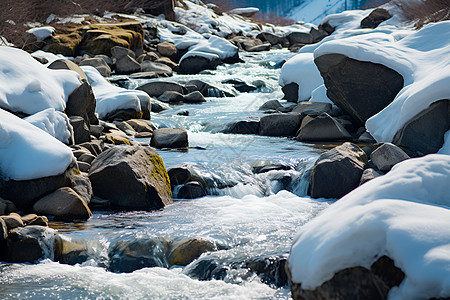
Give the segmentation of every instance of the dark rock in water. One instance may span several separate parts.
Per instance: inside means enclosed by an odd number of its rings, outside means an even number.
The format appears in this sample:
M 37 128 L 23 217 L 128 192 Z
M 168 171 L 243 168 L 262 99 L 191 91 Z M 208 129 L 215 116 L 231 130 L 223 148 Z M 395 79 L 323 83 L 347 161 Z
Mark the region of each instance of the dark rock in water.
M 69 183 L 69 170 L 64 173 L 59 175 L 31 180 L 19 181 L 12 180 L 6 181 L 0 180 L 0 197 L 12 201 L 18 210 L 27 212 L 31 211 L 34 203 L 41 198 L 63 186 L 67 186 Z
M 383 65 L 369 62 L 364 62 L 355 60 L 340 54 L 327 54 L 316 58 L 315 62 L 324 80 L 325 85 L 327 88 L 327 96 L 337 105 L 362 125 L 371 117 L 389 105 L 402 88 L 404 83 L 403 78 L 399 73 Z
M 186 103 L 199 103 L 206 102 L 206 101 L 203 95 L 198 91 L 195 91 L 190 93 L 186 95 L 185 94 L 184 101 Z
M 147 61 L 149 60 L 143 62 L 140 66 L 140 71 L 143 72 L 154 72 L 160 77 L 169 77 L 173 75 L 173 73 L 172 68 L 168 66 L 165 64 L 158 62 Z
M 101 198 L 110 200 L 112 206 L 127 209 L 159 209 L 172 202 L 172 196 L 169 178 L 162 160 L 155 150 L 149 147 L 141 146 L 136 146 L 122 147 L 112 147 L 101 154 L 93 161 L 89 175 L 95 195 Z
M 5 223 L 8 230 L 11 230 L 18 227 L 23 227 L 24 225 L 24 224 L 19 214 L 15 213 L 11 213 L 8 215 L 4 216 L 0 216 L 0 217 Z
M 376 8 L 366 17 L 362 20 L 360 24 L 361 28 L 369 28 L 373 29 L 383 22 L 391 18 L 392 16 L 386 9 L 380 8 Z
M 247 48 L 247 51 L 250 52 L 256 52 L 269 51 L 271 48 L 271 43 L 267 42 L 260 45 L 256 45 L 252 47 Z
M 156 82 L 151 82 L 138 87 L 137 90 L 142 90 L 146 92 L 150 97 L 157 97 L 161 96 L 164 92 L 168 91 L 172 91 L 177 92 L 181 94 L 185 94 L 186 93 L 186 89 L 182 86 L 179 84 L 174 82 L 160 81 L 154 81 Z
M 261 107 L 260 105 L 259 110 L 275 110 L 279 108 L 283 107 L 279 101 L 277 100 L 272 100 L 265 102 Z
M 225 129 L 224 133 L 239 134 L 258 134 L 260 129 L 259 122 L 255 121 L 237 121 L 231 123 L 227 125 L 227 129 Z
M 158 100 L 167 103 L 173 103 L 171 104 L 177 103 L 181 103 L 184 101 L 184 97 L 181 93 L 173 91 L 167 91 L 162 94 L 162 95 L 158 97 Z
M 245 267 L 259 275 L 263 282 L 267 284 L 272 284 L 278 287 L 285 286 L 288 284 L 288 276 L 285 269 L 287 262 L 287 255 L 280 255 L 276 256 L 274 255 L 272 256 L 268 256 L 256 257 L 251 259 L 245 263 Z
M 184 148 L 188 147 L 188 135 L 186 129 L 182 128 L 163 128 L 154 130 L 150 145 L 155 147 L 159 149 L 162 148 Z
M 189 182 L 198 182 L 203 186 L 201 187 L 206 188 L 206 184 L 205 182 L 199 173 L 192 167 L 188 165 L 184 164 L 170 168 L 168 171 L 168 175 L 170 179 L 172 186 L 185 184 Z
M 204 258 L 198 260 L 192 264 L 186 267 L 183 271 L 183 273 L 192 278 L 197 279 L 202 281 L 206 281 L 214 279 L 217 280 L 223 280 L 230 268 L 224 265 L 217 261 L 217 259 L 211 258 Z
M 282 90 L 284 94 L 284 99 L 290 102 L 297 103 L 299 94 L 298 95 L 299 89 L 299 87 L 297 83 L 292 82 L 282 87 Z
M 74 190 L 68 187 L 63 187 L 37 201 L 33 206 L 33 210 L 38 214 L 54 216 L 55 220 L 61 220 L 65 221 L 76 220 L 83 220 L 87 219 L 92 215 L 90 210 L 86 204 Z
M 304 101 L 306 102 L 301 102 L 291 111 L 294 113 L 298 113 L 304 115 L 317 116 L 323 113 L 331 114 L 332 112 L 332 105 L 328 103 L 314 102 Z
M 96 101 L 92 88 L 88 82 L 84 82 L 71 93 L 68 98 L 66 105 L 65 113 L 69 116 L 81 116 L 85 121 L 87 125 L 95 125 L 99 123 L 97 116 L 95 115 Z
M 63 264 L 67 264 L 71 265 L 80 264 L 88 260 L 89 257 L 86 244 L 82 242 L 78 242 L 75 240 L 70 240 L 60 237 L 62 236 L 57 235 L 55 239 L 54 248 L 54 260 L 59 262 Z
M 52 242 L 51 237 L 55 235 L 54 230 L 41 226 L 28 226 L 26 227 L 21 227 L 11 230 L 6 240 L 6 253 L 4 261 L 14 263 L 33 262 L 43 257 L 45 253 L 44 251 L 50 251 L 53 245 L 47 244 Z M 48 248 L 43 250 L 42 246 Z
M 185 110 L 185 111 L 178 112 L 177 115 L 184 116 L 189 116 L 189 111 Z
M 48 219 L 44 216 L 39 216 L 35 214 L 28 214 L 26 215 L 21 217 L 23 222 L 25 226 L 33 225 L 44 226 L 48 226 Z
M 176 196 L 177 198 L 182 199 L 193 199 L 203 197 L 207 195 L 203 185 L 196 181 L 192 181 L 187 183 L 180 187 Z
M 183 59 L 180 63 L 178 69 L 178 74 L 197 74 L 204 70 L 216 70 L 217 66 L 221 64 L 221 61 L 217 55 L 217 57 L 213 56 L 209 57 L 197 56 L 190 56 Z
M 88 125 L 85 120 L 80 116 L 71 116 L 70 119 L 70 124 L 72 125 L 74 134 L 74 140 L 75 144 L 80 144 L 85 142 L 89 142 L 91 141 L 90 134 L 90 130 Z
M 369 168 L 365 169 L 361 177 L 360 181 L 360 185 L 361 185 L 375 178 L 383 175 L 384 174 L 380 172 L 375 170 L 372 168 Z
M 13 212 L 16 212 L 17 210 L 17 209 L 13 202 L 11 201 L 0 198 L 0 216 L 5 215 L 7 215 Z
M 155 238 L 153 239 L 134 239 L 127 241 L 119 241 L 111 247 L 108 254 L 110 259 L 109 271 L 120 273 L 129 273 L 142 268 L 151 267 L 159 267 L 168 268 L 169 266 L 166 255 L 169 248 L 169 241 L 161 238 Z
M 313 38 L 311 34 L 310 33 L 300 32 L 291 32 L 287 37 L 291 45 L 300 43 L 303 44 L 309 44 L 313 43 Z
M 232 84 L 234 88 L 240 92 L 249 92 L 257 90 L 257 87 L 253 85 L 249 84 L 248 85 L 245 81 L 237 79 L 231 79 L 221 82 L 227 84 Z
M 361 176 L 368 161 L 366 154 L 361 148 L 354 144 L 347 142 L 324 153 L 318 158 L 312 170 L 311 177 L 311 189 L 310 193 L 312 198 L 340 198 L 354 189 L 359 186 Z
M 415 116 L 398 131 L 394 137 L 393 142 L 395 144 L 402 148 L 409 156 L 414 157 L 435 153 L 444 145 L 444 135 L 450 128 L 450 107 L 449 100 L 441 100 L 432 104 L 426 109 Z
M 282 46 L 283 47 L 287 47 L 288 45 L 287 41 L 281 37 L 278 36 L 274 34 L 267 32 L 262 32 L 257 35 L 257 38 L 264 42 L 268 42 L 272 45 L 276 45 L 278 44 Z
M 270 114 L 272 115 L 265 116 L 260 119 L 260 135 L 273 136 L 295 136 L 296 133 L 300 126 L 302 117 L 297 114 Z
M 216 250 L 215 244 L 212 242 L 202 238 L 191 238 L 187 239 L 184 239 L 180 241 L 175 241 L 171 243 L 168 255 L 167 254 L 169 266 L 177 265 L 181 266 L 185 266 L 189 264 L 196 259 L 202 254 L 206 252 Z
M 252 164 L 253 172 L 256 174 L 258 174 L 276 170 L 289 170 L 294 169 L 290 166 L 284 163 L 269 161 L 259 161 Z
M 393 166 L 400 162 L 410 158 L 402 149 L 393 144 L 389 143 L 385 143 L 372 152 L 370 156 L 371 160 L 380 171 L 386 172 L 390 170 Z
M 158 113 L 162 111 L 170 109 L 170 106 L 163 102 L 155 99 L 151 98 L 151 112 Z
M 186 85 L 191 85 L 196 86 L 196 90 L 197 90 L 202 93 L 203 97 L 234 97 L 234 95 L 230 93 L 223 91 L 218 88 L 200 80 L 191 80 L 186 83 Z
M 332 117 L 326 113 L 322 113 L 322 114 L 312 120 L 305 125 L 301 127 L 296 138 L 297 140 L 304 141 L 342 141 L 351 140 L 352 137 L 348 131 L 337 121 Z
M 386 256 L 382 256 L 368 269 L 361 267 L 353 267 L 342 270 L 334 274 L 333 278 L 327 281 L 320 286 L 313 290 L 308 290 L 302 289 L 301 284 L 291 282 L 291 291 L 293 299 L 309 299 L 313 300 L 336 299 L 356 299 L 383 300 L 388 298 L 388 293 L 394 286 L 398 286 L 403 280 L 405 276 L 401 269 L 397 268 L 392 260 Z

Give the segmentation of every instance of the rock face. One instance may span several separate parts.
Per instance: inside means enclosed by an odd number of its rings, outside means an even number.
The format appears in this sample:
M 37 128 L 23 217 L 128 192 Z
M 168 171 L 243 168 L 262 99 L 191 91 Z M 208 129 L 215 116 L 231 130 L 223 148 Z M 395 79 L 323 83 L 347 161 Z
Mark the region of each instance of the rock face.
M 394 165 L 403 161 L 410 158 L 404 151 L 395 145 L 390 143 L 385 143 L 379 147 L 371 153 L 370 157 L 372 162 L 380 171 L 386 172 L 390 170 Z
M 326 113 L 323 113 L 310 121 L 300 129 L 296 139 L 300 141 L 342 141 L 350 140 L 352 137 L 350 133 L 336 120 L 332 117 Z
M 366 120 L 380 111 L 390 104 L 395 97 L 402 88 L 404 83 L 403 78 L 400 74 L 393 70 L 382 65 L 369 62 L 363 62 L 352 59 L 340 54 L 327 54 L 316 58 L 315 62 L 324 80 L 325 85 L 327 88 L 327 96 L 338 106 L 351 116 L 362 125 Z
M 340 198 L 352 190 L 359 186 L 360 181 L 364 168 L 368 161 L 366 154 L 361 148 L 354 144 L 347 142 L 324 153 L 318 158 L 312 170 L 311 177 L 311 197 L 316 198 Z
M 294 136 L 299 128 L 301 123 L 301 116 L 297 114 L 274 114 L 265 116 L 260 119 L 260 135 L 273 136 Z
M 360 23 L 361 28 L 369 28 L 373 29 L 375 28 L 381 23 L 391 18 L 392 16 L 387 10 L 380 8 L 376 8 L 365 18 L 361 21 L 361 25 Z
M 127 147 L 122 146 L 120 147 L 114 147 L 103 152 L 93 161 L 89 175 L 95 195 L 101 198 L 110 200 L 112 206 L 127 209 L 156 209 L 161 208 L 172 202 L 172 196 L 169 178 L 162 160 L 153 148 L 141 146 L 133 146 Z
M 197 74 L 204 70 L 216 70 L 217 66 L 221 64 L 221 62 L 218 56 L 205 57 L 201 56 L 190 56 L 180 61 L 178 72 L 180 74 Z
M 188 137 L 186 129 L 182 128 L 163 128 L 154 130 L 152 139 L 151 140 L 150 145 L 159 148 L 183 148 L 188 147 Z
M 353 267 L 337 272 L 332 278 L 313 290 L 306 290 L 302 289 L 301 284 L 291 283 L 292 298 L 297 299 L 325 300 L 330 299 L 358 299 L 381 300 L 387 299 L 388 294 L 391 288 L 400 284 L 404 278 L 404 272 L 395 266 L 393 261 L 386 256 L 382 256 L 368 269 L 361 267 Z
M 402 129 L 398 131 L 394 137 L 393 142 L 395 144 L 402 148 L 409 156 L 413 157 L 426 155 L 431 153 L 435 153 L 443 146 L 444 140 L 444 135 L 450 128 L 450 107 L 449 100 L 442 100 L 434 103 L 428 108 L 412 118 Z
M 90 210 L 86 204 L 74 190 L 68 187 L 63 187 L 48 195 L 38 201 L 34 204 L 33 209 L 37 214 L 48 215 L 54 216 L 56 220 L 72 220 L 77 219 L 83 220 L 87 219 L 92 215 Z

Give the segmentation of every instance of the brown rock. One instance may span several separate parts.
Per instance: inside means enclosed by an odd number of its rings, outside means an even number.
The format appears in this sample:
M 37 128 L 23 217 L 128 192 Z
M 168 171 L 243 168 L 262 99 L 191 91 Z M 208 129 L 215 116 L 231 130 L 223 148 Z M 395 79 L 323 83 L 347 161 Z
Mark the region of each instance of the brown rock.
M 6 216 L 1 216 L 0 218 L 2 218 L 6 225 L 9 231 L 10 230 L 19 227 L 23 227 L 24 225 L 24 224 L 20 216 L 16 213 L 12 213 Z
M 167 42 L 162 42 L 157 45 L 157 49 L 159 53 L 163 56 L 171 58 L 177 54 L 177 49 L 173 43 Z
M 87 78 L 85 74 L 81 68 L 77 65 L 71 61 L 67 59 L 58 59 L 51 63 L 48 67 L 50 69 L 62 69 L 71 70 L 77 72 L 80 76 L 81 81 L 87 81 Z
M 196 259 L 202 254 L 208 251 L 212 251 L 216 249 L 216 248 L 213 242 L 200 238 L 191 238 L 178 241 L 172 243 L 170 251 L 168 255 L 168 262 L 170 266 L 174 265 L 185 266 L 187 265 Z

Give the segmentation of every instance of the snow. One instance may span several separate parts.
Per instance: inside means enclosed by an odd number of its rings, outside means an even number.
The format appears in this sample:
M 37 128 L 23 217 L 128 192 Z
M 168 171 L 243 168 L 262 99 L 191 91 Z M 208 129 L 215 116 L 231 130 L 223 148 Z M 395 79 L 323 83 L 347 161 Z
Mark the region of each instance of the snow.
M 302 53 L 298 54 L 286 62 L 281 69 L 281 74 L 279 80 L 279 85 L 284 86 L 293 82 L 297 83 L 299 86 L 299 101 L 304 101 L 309 99 L 313 91 L 320 86 L 324 84 L 323 80 L 313 60 L 313 53 Z
M 8 42 L 7 39 L 1 36 L 0 37 L 0 46 L 14 46 L 14 45 Z
M 259 8 L 253 7 L 245 7 L 243 8 L 237 8 L 233 9 L 228 12 L 230 14 L 247 14 L 259 12 Z
M 405 278 L 399 287 L 392 289 L 388 299 L 425 299 L 435 297 L 450 297 L 450 184 L 450 156 L 435 154 L 419 158 L 407 160 L 395 166 L 390 172 L 363 185 L 333 204 L 317 217 L 301 228 L 292 246 L 288 262 L 293 282 L 302 284 L 302 288 L 313 289 L 330 279 L 337 271 L 357 266 L 369 267 L 382 255 L 388 255 L 405 274 Z
M 445 154 L 450 155 L 450 130 L 446 132 L 444 136 L 444 144 L 440 150 L 439 149 L 438 154 Z
M 71 127 L 69 119 L 67 115 L 59 111 L 57 111 L 53 108 L 49 108 L 28 117 L 23 119 L 46 132 L 60 141 L 66 144 L 69 144 L 72 135 L 71 132 Z
M 434 102 L 444 99 L 448 99 L 450 95 L 450 59 L 444 59 L 450 57 L 450 21 L 429 24 L 420 30 L 409 35 L 398 41 L 395 36 L 380 32 L 326 42 L 315 50 L 314 57 L 332 53 L 340 53 L 357 60 L 382 64 L 400 73 L 404 79 L 404 88 L 400 91 L 391 104 L 379 113 L 370 118 L 366 123 L 366 128 L 378 142 L 391 142 L 396 132 L 400 129 L 413 117 L 428 107 Z
M 54 27 L 50 26 L 45 26 L 41 27 L 38 27 L 32 28 L 26 31 L 27 32 L 36 36 L 37 40 L 37 41 L 41 41 L 49 37 L 54 33 L 55 29 Z
M 212 59 L 217 56 L 222 60 L 235 56 L 239 49 L 228 41 L 220 37 L 215 36 L 211 36 L 208 40 L 204 40 L 193 46 L 189 47 L 189 51 L 180 59 L 180 63 L 184 59 L 190 56 L 202 56 L 207 58 Z M 204 53 L 203 55 L 200 53 Z
M 141 107 L 141 103 L 150 103 L 150 97 L 144 91 L 136 90 L 129 90 L 115 86 L 108 82 L 94 67 L 88 66 L 81 66 L 81 68 L 85 73 L 92 88 L 96 99 L 96 112 L 99 116 L 100 119 L 115 111 L 122 109 L 131 109 L 138 112 L 142 111 Z
M 0 46 L 0 83 L 0 107 L 12 111 L 22 112 L 30 115 L 52 107 L 59 111 L 64 111 L 68 97 L 81 83 L 77 73 L 69 70 L 52 70 L 47 68 L 36 60 L 29 54 L 24 51 L 15 48 L 4 46 Z
M 69 58 L 64 56 L 61 54 L 55 54 L 48 52 L 46 52 L 42 50 L 40 50 L 33 52 L 31 55 L 34 57 L 43 58 L 47 60 L 48 62 L 44 65 L 46 66 L 50 65 L 50 64 L 59 59 L 69 59 Z
M 10 113 L 0 109 L 0 174 L 4 180 L 28 180 L 57 175 L 63 173 L 71 163 L 74 158 L 71 149 L 50 135 L 33 125 L 17 117 Z
M 327 94 L 327 90 L 324 84 L 322 84 L 314 90 L 312 91 L 311 96 L 310 102 L 318 102 L 334 104 L 328 97 Z
M 287 18 L 292 19 L 296 21 L 302 21 L 309 22 L 317 24 L 319 22 L 327 15 L 341 12 L 345 10 L 345 6 L 346 0 L 336 0 L 332 1 L 328 0 L 309 0 L 311 1 L 306 1 L 302 4 L 292 9 L 291 11 L 287 16 Z

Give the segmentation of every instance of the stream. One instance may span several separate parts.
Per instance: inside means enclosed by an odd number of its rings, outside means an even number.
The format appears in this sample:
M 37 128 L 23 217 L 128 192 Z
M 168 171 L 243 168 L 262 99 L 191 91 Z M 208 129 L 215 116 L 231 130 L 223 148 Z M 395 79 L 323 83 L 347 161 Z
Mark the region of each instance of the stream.
M 171 78 L 145 80 L 141 79 L 130 79 L 126 81 L 127 88 L 131 89 L 153 80 L 165 80 L 183 83 L 193 79 L 199 79 L 224 90 L 236 93 L 236 97 L 217 98 L 207 97 L 207 103 L 178 105 L 158 114 L 152 113 L 152 121 L 159 127 L 184 127 L 189 131 L 189 151 L 159 150 L 167 169 L 182 164 L 188 165 L 204 178 L 210 178 L 214 184 L 208 186 L 208 196 L 192 200 L 174 199 L 174 203 L 161 210 L 148 212 L 137 211 L 127 212 L 93 211 L 93 217 L 82 223 L 51 222 L 50 227 L 57 229 L 63 238 L 87 245 L 87 260 L 73 266 L 53 262 L 50 256 L 36 264 L 0 264 L 0 298 L 5 299 L 252 299 L 290 299 L 290 291 L 288 285 L 280 286 L 248 270 L 246 262 L 261 259 L 286 257 L 298 229 L 328 206 L 330 202 L 307 198 L 309 171 L 317 157 L 326 150 L 319 145 L 306 144 L 286 138 L 221 133 L 229 122 L 240 120 L 257 120 L 265 114 L 257 109 L 267 101 L 282 98 L 283 94 L 278 84 L 281 62 L 295 55 L 285 49 L 259 53 L 240 53 L 244 63 L 219 66 L 217 70 L 204 72 L 198 75 L 175 75 Z M 115 243 L 164 239 L 180 240 L 193 237 L 204 238 L 217 244 L 217 250 L 205 253 L 186 267 L 177 266 L 145 268 L 129 273 L 118 273 L 107 271 L 109 260 L 108 252 Z M 223 83 L 229 79 L 238 79 L 258 86 L 258 90 L 248 93 L 239 93 L 233 90 L 232 85 Z M 214 269 L 218 272 L 211 271 L 208 278 L 202 278 L 198 270 L 207 268 Z M 188 110 L 189 116 L 177 115 Z M 150 139 L 140 139 L 141 143 Z

